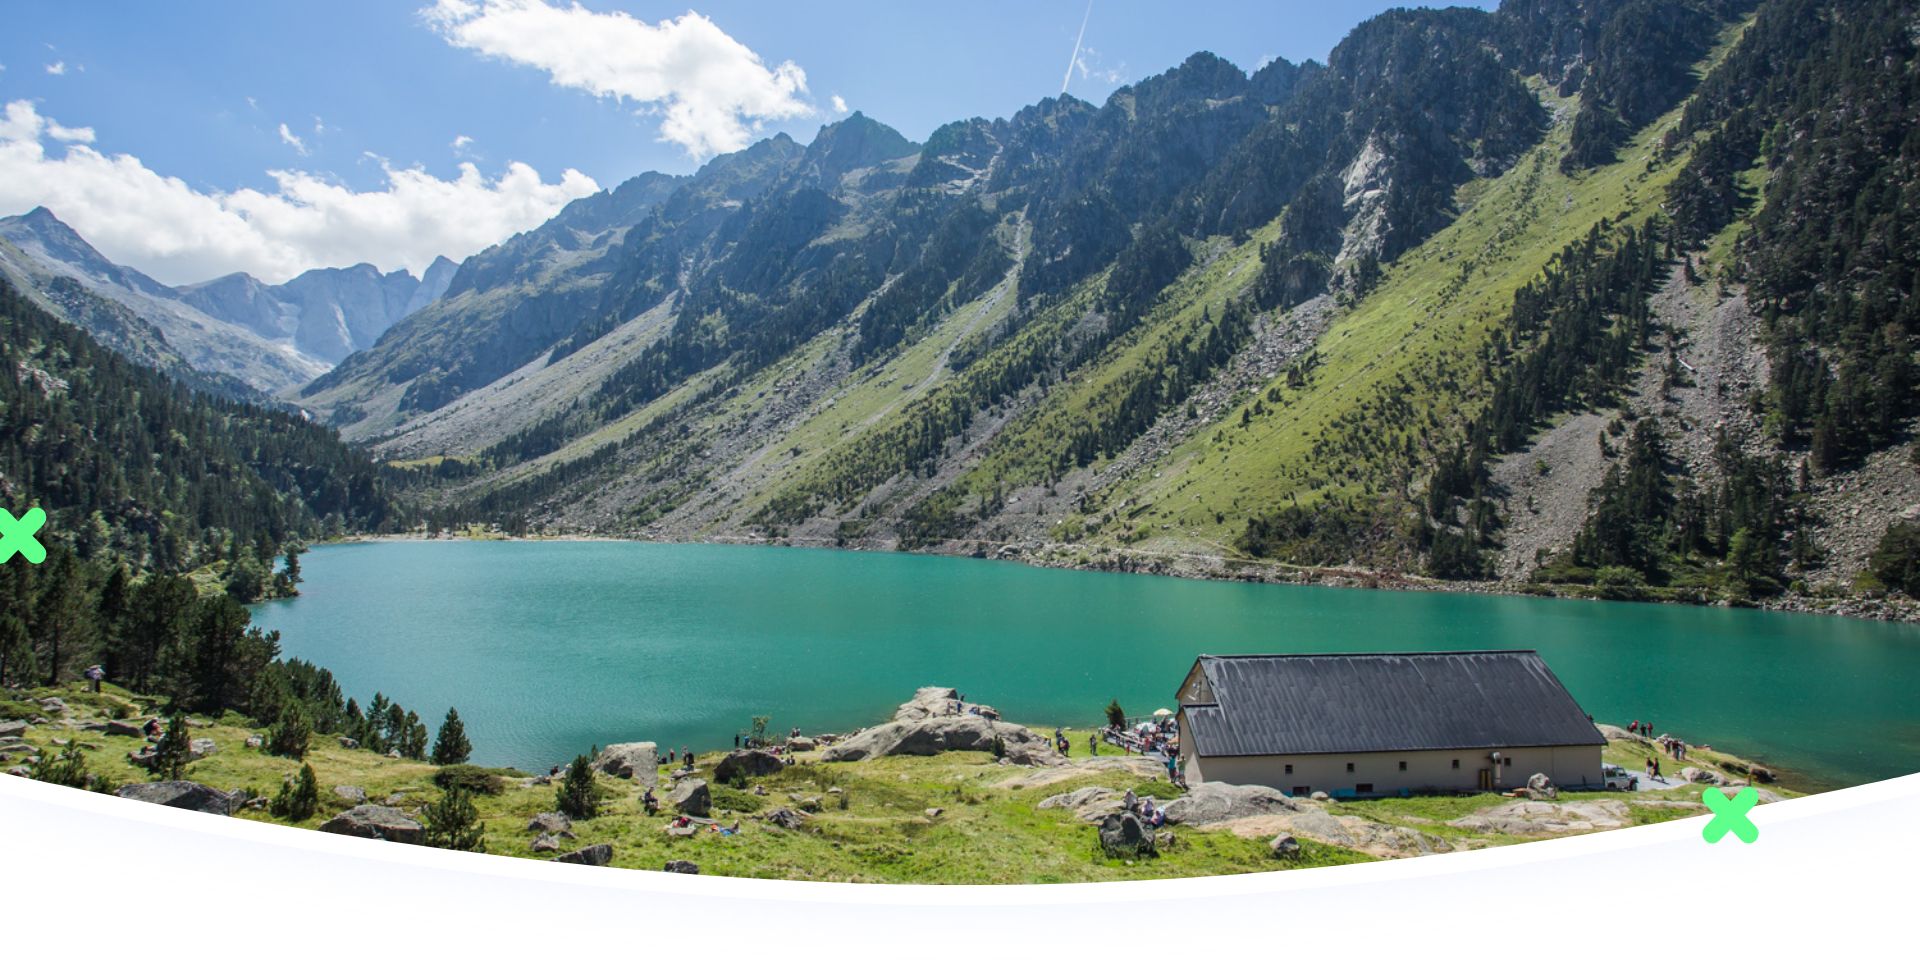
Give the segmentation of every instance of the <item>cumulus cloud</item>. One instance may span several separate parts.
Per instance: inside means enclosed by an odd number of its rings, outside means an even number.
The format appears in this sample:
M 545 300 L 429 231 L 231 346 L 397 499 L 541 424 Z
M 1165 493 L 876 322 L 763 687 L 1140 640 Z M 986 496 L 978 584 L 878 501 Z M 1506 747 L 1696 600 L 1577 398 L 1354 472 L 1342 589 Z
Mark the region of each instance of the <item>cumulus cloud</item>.
M 67 66 L 64 61 L 57 61 L 46 65 L 45 70 L 48 75 L 59 76 L 66 74 Z
M 309 153 L 303 140 L 292 132 L 286 123 L 282 121 L 279 125 L 279 135 L 282 141 L 293 148 L 298 154 L 305 156 Z
M 472 137 L 462 134 L 456 136 L 449 145 L 456 154 L 464 153 L 470 148 L 474 141 Z
M 847 102 L 838 94 L 833 94 L 830 101 L 833 111 L 838 114 L 845 114 L 849 110 Z
M 697 12 L 650 24 L 622 12 L 596 13 L 575 3 L 562 7 L 539 0 L 440 0 L 421 14 L 451 45 L 547 72 L 553 84 L 631 103 L 660 116 L 660 139 L 679 145 L 695 158 L 741 149 L 764 121 L 812 115 L 804 71 L 789 60 L 773 66 Z
M 105 155 L 79 139 L 60 140 L 54 132 L 88 130 L 62 127 L 40 115 L 31 101 L 15 100 L 0 113 L 0 213 L 18 213 L 43 204 L 111 258 L 175 285 L 243 270 L 274 284 L 310 268 L 370 262 L 384 270 L 405 267 L 419 274 L 442 253 L 457 260 L 552 217 L 565 203 L 599 189 L 591 178 L 571 168 L 550 184 L 531 166 L 515 161 L 491 180 L 470 163 L 460 165 L 458 177 L 445 181 L 418 169 L 382 165 L 386 184 L 378 191 L 356 191 L 314 173 L 295 170 L 270 170 L 275 189 L 207 193 L 151 169 L 131 154 Z

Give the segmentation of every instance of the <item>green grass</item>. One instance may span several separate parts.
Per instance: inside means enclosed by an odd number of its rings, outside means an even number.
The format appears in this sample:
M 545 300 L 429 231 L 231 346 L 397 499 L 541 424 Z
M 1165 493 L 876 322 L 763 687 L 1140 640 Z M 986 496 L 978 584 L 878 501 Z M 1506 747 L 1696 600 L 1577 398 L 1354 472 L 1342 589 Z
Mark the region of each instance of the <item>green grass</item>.
M 1100 854 L 1094 829 L 1064 810 L 1035 808 L 1040 799 L 1092 783 L 1168 800 L 1178 793 L 1171 784 L 1115 772 L 1026 786 L 1027 769 L 997 765 L 986 753 L 954 752 L 928 757 L 894 757 L 860 762 L 822 763 L 816 754 L 801 755 L 801 763 L 738 788 L 713 784 L 714 818 L 724 825 L 741 819 L 741 834 L 726 837 L 706 831 L 687 839 L 664 834 L 672 809 L 645 815 L 638 783 L 601 777 L 602 814 L 575 824 L 573 846 L 612 843 L 617 867 L 657 869 L 671 859 L 692 859 L 706 873 L 749 877 L 892 883 L 1051 883 L 1230 874 L 1372 861 L 1366 854 L 1310 840 L 1292 861 L 1275 860 L 1264 839 L 1240 837 L 1228 831 L 1175 828 L 1175 845 L 1157 857 L 1127 862 Z M 414 809 L 438 799 L 433 765 L 342 748 L 334 737 L 315 736 L 308 757 L 321 786 L 321 811 L 298 826 L 313 829 L 351 804 L 332 790 L 337 786 L 359 786 L 377 804 L 397 794 L 401 808 Z M 235 715 L 194 725 L 192 735 L 216 740 L 218 752 L 189 766 L 187 778 L 224 790 L 242 787 L 270 797 L 300 764 L 245 747 L 245 739 L 261 730 Z M 1524 841 L 1514 836 L 1467 833 L 1446 822 L 1511 799 L 1485 794 L 1332 803 L 1329 811 L 1401 826 L 1476 846 Z M 526 824 L 534 814 L 555 809 L 554 787 L 509 780 L 502 794 L 475 797 L 491 853 L 536 858 Z M 35 726 L 27 730 L 28 743 L 57 754 L 54 739 L 83 742 L 89 769 L 116 785 L 153 780 L 125 758 L 144 742 L 55 726 Z M 122 716 L 153 711 L 158 703 L 111 687 L 98 697 L 73 686 L 0 695 L 6 709 L 37 711 L 39 699 L 57 693 L 82 715 Z M 785 830 L 750 817 L 774 808 L 799 809 L 807 798 L 820 803 L 800 831 Z M 1566 793 L 1564 798 L 1693 799 L 1698 789 L 1640 794 Z M 1687 810 L 1635 807 L 1635 823 L 1687 817 Z M 1086 760 L 1086 730 L 1071 729 L 1075 760 Z M 288 824 L 263 810 L 240 812 L 243 820 Z M 1607 750 L 1608 760 L 1633 761 L 1635 750 L 1623 745 Z

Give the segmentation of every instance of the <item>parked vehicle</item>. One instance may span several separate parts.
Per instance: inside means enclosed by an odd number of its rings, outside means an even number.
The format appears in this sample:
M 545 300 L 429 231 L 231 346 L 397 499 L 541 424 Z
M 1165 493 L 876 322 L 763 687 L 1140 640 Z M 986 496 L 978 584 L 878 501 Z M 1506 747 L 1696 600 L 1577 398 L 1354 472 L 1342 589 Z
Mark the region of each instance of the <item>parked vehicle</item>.
M 1610 791 L 1638 791 L 1639 777 L 1621 766 L 1613 764 L 1603 764 L 1603 777 L 1604 787 Z

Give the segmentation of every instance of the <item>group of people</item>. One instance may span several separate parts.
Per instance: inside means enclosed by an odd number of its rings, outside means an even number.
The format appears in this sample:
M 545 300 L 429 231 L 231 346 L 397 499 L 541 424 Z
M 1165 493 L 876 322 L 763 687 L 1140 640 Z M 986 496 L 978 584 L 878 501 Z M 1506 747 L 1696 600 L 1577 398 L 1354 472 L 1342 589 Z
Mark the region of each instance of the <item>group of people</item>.
M 1684 741 L 1670 736 L 1662 736 L 1659 740 L 1668 755 L 1678 761 L 1686 761 L 1687 746 Z
M 1650 721 L 1644 722 L 1637 719 L 1633 721 L 1628 730 L 1634 734 L 1650 738 L 1653 738 L 1653 727 Z
M 1160 807 L 1150 795 L 1144 798 L 1137 795 L 1133 790 L 1129 789 L 1123 799 L 1123 810 L 1136 816 L 1147 828 L 1156 829 L 1163 827 L 1167 822 L 1164 808 Z
M 1138 724 L 1131 729 L 1109 725 L 1103 733 L 1108 741 L 1135 753 L 1146 754 L 1160 754 L 1170 757 L 1177 757 L 1178 739 L 1178 727 L 1176 719 L 1166 718 Z
M 1655 740 L 1667 755 L 1676 761 L 1686 761 L 1688 746 L 1683 740 L 1664 734 L 1655 739 L 1653 726 L 1650 721 L 1642 721 L 1635 719 L 1628 728 L 1633 734 Z M 1649 756 L 1645 759 L 1644 772 L 1649 779 L 1660 779 L 1662 774 L 1659 762 L 1655 757 Z

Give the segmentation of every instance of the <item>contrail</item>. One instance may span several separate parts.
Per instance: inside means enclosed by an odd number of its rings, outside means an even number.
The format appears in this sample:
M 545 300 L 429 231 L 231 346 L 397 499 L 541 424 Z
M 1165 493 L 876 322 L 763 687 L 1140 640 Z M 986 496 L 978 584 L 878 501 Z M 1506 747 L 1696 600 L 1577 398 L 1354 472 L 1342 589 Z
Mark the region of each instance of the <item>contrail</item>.
M 1073 68 L 1077 62 L 1079 52 L 1091 11 L 1093 1 L 1089 0 L 1075 44 L 1074 49 L 1065 73 L 1061 90 L 1061 94 L 1065 94 L 1071 79 Z

